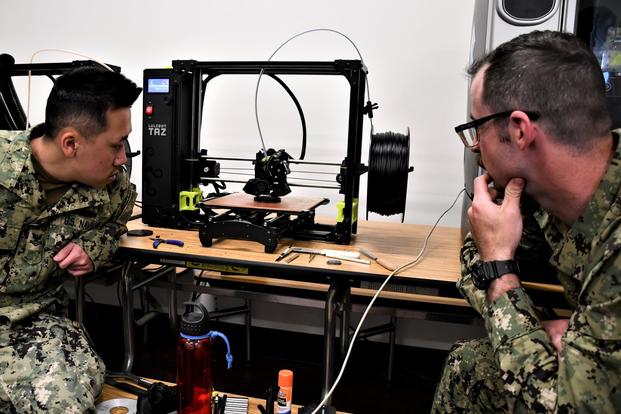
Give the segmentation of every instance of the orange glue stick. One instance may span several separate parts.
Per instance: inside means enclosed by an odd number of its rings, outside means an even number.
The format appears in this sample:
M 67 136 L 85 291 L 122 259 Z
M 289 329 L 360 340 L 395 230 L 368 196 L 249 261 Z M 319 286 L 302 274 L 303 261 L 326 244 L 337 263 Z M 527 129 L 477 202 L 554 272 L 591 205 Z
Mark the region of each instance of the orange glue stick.
M 278 377 L 278 383 L 279 389 L 277 399 L 277 414 L 292 414 L 292 395 L 293 373 L 291 370 L 280 370 Z

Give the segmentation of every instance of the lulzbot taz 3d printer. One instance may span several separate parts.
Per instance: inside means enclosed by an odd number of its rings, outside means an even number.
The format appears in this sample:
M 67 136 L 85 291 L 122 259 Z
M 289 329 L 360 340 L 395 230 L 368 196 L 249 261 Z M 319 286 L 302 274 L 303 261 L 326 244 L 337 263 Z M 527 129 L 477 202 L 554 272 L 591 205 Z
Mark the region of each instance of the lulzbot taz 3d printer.
M 266 252 L 274 252 L 280 237 L 285 236 L 300 239 L 323 240 L 347 245 L 356 232 L 360 176 L 370 169 L 361 162 L 363 115 L 372 116 L 372 112 L 377 106 L 365 101 L 366 69 L 360 60 L 339 60 L 328 62 L 202 62 L 191 60 L 174 60 L 170 69 L 145 69 L 144 75 L 143 150 L 143 179 L 142 194 L 144 223 L 155 226 L 178 228 L 198 228 L 201 242 L 205 246 L 212 246 L 212 239 L 223 238 L 245 239 L 263 243 Z M 349 84 L 349 113 L 346 155 L 341 163 L 304 160 L 305 132 L 302 155 L 296 160 L 283 149 L 261 148 L 253 159 L 208 156 L 206 150 L 199 148 L 201 123 L 206 88 L 211 80 L 221 75 L 268 75 L 284 87 L 295 103 L 305 128 L 303 113 L 295 96 L 278 75 L 335 75 L 345 77 Z M 299 197 L 289 194 L 294 186 L 318 187 L 337 190 L 343 195 L 335 225 L 315 223 L 315 208 L 329 201 L 324 198 Z M 305 164 L 317 167 L 328 165 L 339 168 L 332 185 L 312 185 L 287 182 L 290 165 Z M 254 177 L 246 182 L 243 193 L 224 194 L 225 182 L 242 182 L 220 178 L 220 162 L 245 161 L 254 164 Z M 399 164 L 401 192 L 404 196 L 398 200 L 397 212 L 404 212 L 409 156 L 409 132 L 406 140 L 401 140 L 399 150 L 402 155 Z M 205 197 L 199 185 L 213 185 L 214 192 Z

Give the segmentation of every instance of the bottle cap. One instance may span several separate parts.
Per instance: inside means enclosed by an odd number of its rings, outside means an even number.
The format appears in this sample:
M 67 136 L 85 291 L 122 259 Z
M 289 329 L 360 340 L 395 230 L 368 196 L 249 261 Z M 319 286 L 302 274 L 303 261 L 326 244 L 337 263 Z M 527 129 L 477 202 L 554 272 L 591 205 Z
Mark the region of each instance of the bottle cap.
M 205 307 L 201 303 L 185 302 L 186 310 L 181 319 L 180 328 L 180 332 L 185 335 L 194 336 L 201 336 L 206 335 L 209 331 L 209 314 Z
M 281 387 L 292 387 L 293 381 L 293 372 L 290 370 L 284 369 L 279 371 L 278 380 L 278 386 Z

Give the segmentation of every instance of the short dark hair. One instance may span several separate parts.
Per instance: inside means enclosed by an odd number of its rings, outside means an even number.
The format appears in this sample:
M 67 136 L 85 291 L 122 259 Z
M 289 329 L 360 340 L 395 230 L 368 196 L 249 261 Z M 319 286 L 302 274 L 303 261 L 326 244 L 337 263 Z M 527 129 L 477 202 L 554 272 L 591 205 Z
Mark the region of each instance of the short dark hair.
M 71 126 L 75 128 L 87 139 L 102 132 L 107 128 L 107 110 L 131 107 L 139 95 L 142 89 L 122 74 L 98 67 L 85 67 L 73 70 L 57 78 L 48 98 L 46 107 L 45 134 L 49 137 L 55 137 L 63 127 Z
M 592 143 L 588 140 L 609 134 L 612 124 L 605 97 L 605 85 L 603 75 L 598 62 L 590 49 L 578 38 L 572 34 L 552 31 L 535 31 L 519 36 L 499 46 L 486 56 L 472 64 L 468 70 L 469 75 L 474 75 L 487 64 L 483 82 L 483 100 L 492 112 L 498 112 L 516 109 L 540 112 L 542 128 L 561 142 L 577 149 L 589 148 Z

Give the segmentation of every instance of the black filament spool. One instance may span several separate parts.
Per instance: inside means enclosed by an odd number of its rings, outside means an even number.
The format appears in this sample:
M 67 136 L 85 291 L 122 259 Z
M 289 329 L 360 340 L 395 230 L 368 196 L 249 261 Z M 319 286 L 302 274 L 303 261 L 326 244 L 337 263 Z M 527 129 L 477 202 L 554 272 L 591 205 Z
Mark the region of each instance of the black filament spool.
M 388 132 L 373 134 L 372 132 L 369 153 L 369 165 L 367 191 L 367 220 L 369 212 L 373 212 L 385 216 L 397 214 L 403 215 L 401 219 L 403 223 L 406 203 L 408 174 L 414 169 L 409 167 L 409 151 L 410 133 L 408 127 L 406 135 L 393 132 Z

